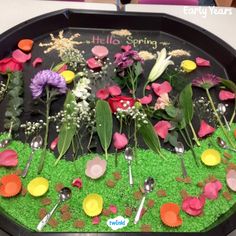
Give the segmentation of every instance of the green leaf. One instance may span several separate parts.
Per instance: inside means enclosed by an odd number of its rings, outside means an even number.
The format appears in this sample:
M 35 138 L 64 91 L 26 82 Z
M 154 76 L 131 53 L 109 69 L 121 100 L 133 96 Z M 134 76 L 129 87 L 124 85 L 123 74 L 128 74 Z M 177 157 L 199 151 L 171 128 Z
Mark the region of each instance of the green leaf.
M 172 118 L 175 118 L 177 115 L 177 109 L 172 105 L 168 105 L 170 106 L 165 107 L 165 110 L 168 115 Z
M 134 66 L 134 72 L 136 77 L 137 77 L 142 74 L 143 70 L 142 66 L 140 62 L 137 62 Z
M 180 94 L 179 98 L 179 102 L 180 106 L 182 109 L 184 117 L 185 122 L 188 124 L 190 123 L 193 117 L 193 106 L 192 97 L 193 93 L 192 92 L 192 88 L 191 84 L 188 84 L 182 91 Z
M 105 152 L 106 157 L 107 159 L 107 151 L 110 145 L 112 137 L 112 130 L 113 126 L 112 113 L 109 105 L 108 102 L 102 100 L 98 100 L 96 104 L 96 109 L 95 107 L 96 113 L 95 111 L 96 121 L 96 128 L 99 138 L 100 142 L 102 147 Z
M 173 147 L 177 146 L 178 138 L 178 133 L 175 131 L 171 131 L 173 132 L 169 132 L 165 140 L 163 141 L 165 142 L 169 142 Z
M 225 79 L 221 79 L 221 83 L 230 90 L 235 93 L 236 93 L 236 84 L 231 80 Z
M 145 143 L 150 149 L 156 153 L 161 154 L 161 148 L 159 139 L 155 132 L 155 131 L 151 122 L 149 122 L 146 124 L 142 123 L 141 127 L 139 128 L 139 132 L 141 135 Z
M 60 129 L 59 135 L 58 148 L 59 156 L 56 161 L 55 164 L 56 165 L 62 157 L 63 157 L 70 147 L 72 142 L 72 140 L 76 132 L 76 123 L 74 122 L 70 122 L 66 120 L 62 125 Z M 70 114 L 74 111 L 74 109 L 76 101 L 75 97 L 72 92 L 68 92 L 64 105 L 64 109 L 65 113 L 69 115 Z

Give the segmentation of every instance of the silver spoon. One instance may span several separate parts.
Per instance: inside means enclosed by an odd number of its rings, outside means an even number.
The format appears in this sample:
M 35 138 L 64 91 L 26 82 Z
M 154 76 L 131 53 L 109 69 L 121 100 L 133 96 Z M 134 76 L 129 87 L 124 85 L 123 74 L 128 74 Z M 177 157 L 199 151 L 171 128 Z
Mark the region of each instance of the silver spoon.
M 11 139 L 11 135 L 13 123 L 11 121 L 11 123 L 8 133 L 7 138 L 4 139 L 0 141 L 0 148 L 4 148 L 7 147 L 7 146 L 10 142 L 12 138 Z
M 148 179 L 146 179 L 144 183 L 144 187 L 145 195 L 143 197 L 137 212 L 134 220 L 134 224 L 137 224 L 140 218 L 143 207 L 147 193 L 151 192 L 152 190 L 153 192 L 154 186 L 154 179 L 152 177 L 148 177 Z
M 218 107 L 218 110 L 220 114 L 220 116 L 221 114 L 223 118 L 225 123 L 228 130 L 230 131 L 231 129 L 227 120 L 224 114 L 225 114 L 226 110 L 226 106 L 222 103 L 219 103 L 217 109 Z
M 23 171 L 21 176 L 24 178 L 27 175 L 29 167 L 30 167 L 31 161 L 32 161 L 35 150 L 39 149 L 42 145 L 43 144 L 43 140 L 41 136 L 39 135 L 37 136 L 35 136 L 32 140 L 30 145 L 32 149 L 32 151 L 25 167 Z
M 71 198 L 72 193 L 71 192 L 70 188 L 66 187 L 65 187 L 61 189 L 59 193 L 59 199 L 57 203 L 54 207 L 40 222 L 37 227 L 38 232 L 39 231 L 43 231 L 42 230 L 47 223 L 50 219 L 53 214 L 59 205 L 63 202 Z
M 125 150 L 125 158 L 128 162 L 129 170 L 129 181 L 131 188 L 133 185 L 133 179 L 132 175 L 131 162 L 133 159 L 133 151 L 131 147 L 127 147 Z
M 226 149 L 236 152 L 236 149 L 234 149 L 228 146 L 224 140 L 222 138 L 218 137 L 217 138 L 217 144 L 224 149 Z
M 177 146 L 175 148 L 176 153 L 179 154 L 181 162 L 181 166 L 183 178 L 185 178 L 189 175 L 187 175 L 186 167 L 184 161 L 183 155 L 184 151 L 184 144 L 183 146 L 182 142 L 177 142 Z

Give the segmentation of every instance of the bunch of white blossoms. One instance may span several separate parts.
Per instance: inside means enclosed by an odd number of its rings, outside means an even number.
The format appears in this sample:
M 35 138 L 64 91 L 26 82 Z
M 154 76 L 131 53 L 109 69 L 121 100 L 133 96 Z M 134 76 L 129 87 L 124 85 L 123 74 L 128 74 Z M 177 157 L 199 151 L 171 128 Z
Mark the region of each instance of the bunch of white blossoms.
M 91 95 L 90 91 L 91 93 L 91 87 L 89 86 L 90 82 L 90 80 L 84 77 L 80 79 L 77 84 L 75 89 L 72 91 L 75 96 L 79 99 L 85 100 Z

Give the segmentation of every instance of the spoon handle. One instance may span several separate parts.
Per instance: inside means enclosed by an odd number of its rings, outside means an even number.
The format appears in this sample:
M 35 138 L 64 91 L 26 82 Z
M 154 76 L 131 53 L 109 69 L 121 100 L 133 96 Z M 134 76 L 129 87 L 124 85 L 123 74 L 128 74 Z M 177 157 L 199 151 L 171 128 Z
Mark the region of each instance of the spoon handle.
M 228 147 L 228 149 L 234 152 L 236 152 L 236 149 Z
M 228 130 L 229 132 L 231 129 L 227 120 L 224 114 L 223 117 L 225 123 Z
M 185 165 L 183 158 L 182 156 L 181 159 L 181 165 L 183 177 L 186 178 L 188 176 L 187 173 Z
M 28 172 L 28 170 L 29 168 L 33 157 L 34 151 L 32 151 L 26 165 L 23 171 L 21 176 L 24 178 L 24 176 L 25 178 Z
M 143 197 L 137 212 L 135 217 L 134 224 L 137 224 L 140 218 L 143 207 L 145 200 L 146 196 Z
M 62 201 L 58 201 L 58 202 L 50 212 L 41 220 L 37 227 L 38 232 L 39 231 L 43 231 L 42 230 L 44 227 L 48 222 L 55 211 L 61 202 Z
M 133 186 L 133 182 L 132 171 L 130 163 L 129 166 L 129 180 L 131 187 Z

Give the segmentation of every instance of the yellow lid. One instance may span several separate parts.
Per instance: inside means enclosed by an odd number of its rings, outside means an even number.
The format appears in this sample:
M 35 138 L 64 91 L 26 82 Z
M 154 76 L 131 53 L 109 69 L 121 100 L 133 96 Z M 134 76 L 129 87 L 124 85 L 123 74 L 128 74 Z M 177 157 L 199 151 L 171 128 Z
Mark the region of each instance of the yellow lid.
M 48 191 L 49 185 L 49 184 L 48 180 L 42 177 L 37 177 L 30 181 L 28 185 L 27 184 L 27 189 L 29 193 L 33 196 L 38 197 L 43 195 Z
M 75 73 L 74 72 L 69 70 L 66 70 L 60 73 L 60 74 L 65 80 L 67 84 L 71 83 L 73 80 L 75 76 Z
M 213 166 L 218 165 L 221 161 L 221 156 L 219 152 L 217 150 L 213 149 L 208 149 L 204 151 L 201 156 L 201 159 L 204 164 L 208 166 Z
M 102 212 L 103 206 L 103 199 L 100 195 L 96 194 L 90 194 L 86 196 L 86 197 L 83 201 L 83 209 L 88 216 L 93 217 L 98 215 Z
M 196 63 L 194 61 L 190 60 L 185 60 L 181 62 L 181 67 L 185 72 L 189 73 L 196 69 L 197 67 Z

